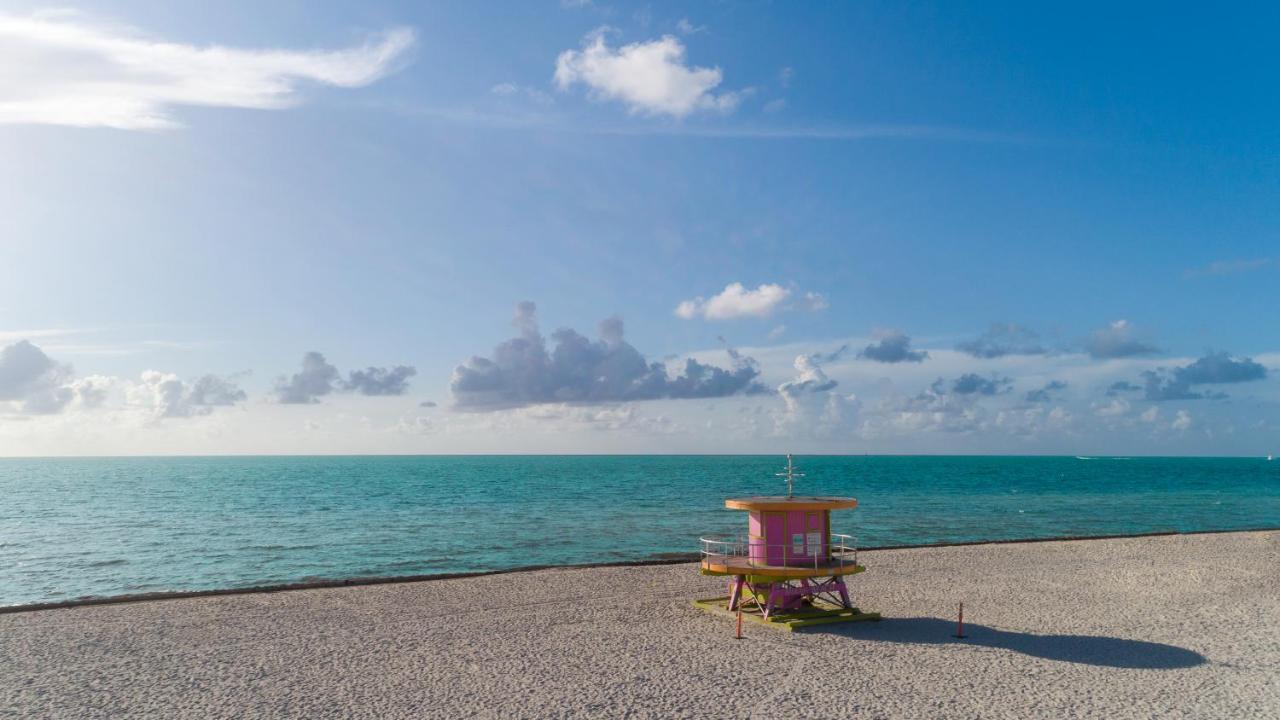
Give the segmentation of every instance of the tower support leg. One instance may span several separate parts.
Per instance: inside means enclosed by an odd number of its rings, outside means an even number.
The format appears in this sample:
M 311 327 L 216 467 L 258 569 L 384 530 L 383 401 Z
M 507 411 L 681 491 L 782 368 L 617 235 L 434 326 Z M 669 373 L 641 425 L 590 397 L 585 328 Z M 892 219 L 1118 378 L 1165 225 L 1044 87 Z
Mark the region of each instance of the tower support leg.
M 742 599 L 742 591 L 745 584 L 745 576 L 739 575 L 732 581 L 728 609 L 732 611 L 738 609 Z
M 780 595 L 779 589 L 780 587 L 780 583 L 775 583 L 771 585 L 765 610 L 763 616 L 766 620 L 770 617 L 775 607 Z
M 835 582 L 838 587 L 843 604 L 845 608 L 852 608 L 853 606 L 843 577 L 836 577 Z

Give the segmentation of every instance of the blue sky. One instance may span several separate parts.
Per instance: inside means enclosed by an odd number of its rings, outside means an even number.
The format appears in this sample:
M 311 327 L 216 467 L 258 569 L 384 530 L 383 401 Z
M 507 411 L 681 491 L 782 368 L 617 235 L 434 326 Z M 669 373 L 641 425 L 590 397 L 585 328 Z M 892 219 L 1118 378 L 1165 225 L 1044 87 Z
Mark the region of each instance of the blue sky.
M 0 117 L 0 348 L 27 342 L 0 358 L 0 454 L 243 452 L 986 452 L 1263 454 L 1280 450 L 1280 237 L 1276 9 L 1084 5 L 1065 11 L 1008 6 L 551 3 L 365 4 L 344 9 L 293 4 L 94 3 L 56 11 L 31 3 L 0 3 L 0 67 Z M 569 327 L 594 342 L 600 320 L 617 316 L 626 328 L 557 366 L 508 343 L 509 364 L 479 365 L 512 337 L 555 349 L 554 330 Z M 516 330 L 510 321 L 521 301 L 537 303 Z M 644 362 L 619 365 L 623 342 Z

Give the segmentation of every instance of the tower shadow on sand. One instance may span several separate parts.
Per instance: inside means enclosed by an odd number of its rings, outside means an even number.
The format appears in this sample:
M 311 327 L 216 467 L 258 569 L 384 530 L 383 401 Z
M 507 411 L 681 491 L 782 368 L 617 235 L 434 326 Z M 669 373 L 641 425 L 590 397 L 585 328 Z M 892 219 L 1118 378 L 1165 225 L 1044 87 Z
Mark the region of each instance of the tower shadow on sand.
M 839 635 L 867 641 L 921 644 L 963 644 L 1003 649 L 1050 660 L 1116 668 L 1168 670 L 1193 667 L 1209 662 L 1206 657 L 1194 651 L 1167 644 L 1111 637 L 1082 635 L 1042 635 L 1001 630 L 980 625 L 965 624 L 966 639 L 955 639 L 955 621 L 933 618 L 891 618 L 874 623 L 859 623 L 854 625 L 815 627 L 801 632 Z

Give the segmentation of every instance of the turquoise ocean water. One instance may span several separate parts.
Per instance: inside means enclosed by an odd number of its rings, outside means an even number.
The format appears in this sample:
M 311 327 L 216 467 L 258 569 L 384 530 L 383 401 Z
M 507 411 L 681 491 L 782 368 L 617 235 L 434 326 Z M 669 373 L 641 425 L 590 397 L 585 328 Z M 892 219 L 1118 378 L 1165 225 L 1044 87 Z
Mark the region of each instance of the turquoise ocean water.
M 324 579 L 478 571 L 533 565 L 624 561 L 697 551 L 699 535 L 742 533 L 744 514 L 722 508 L 727 495 L 783 493 L 782 458 L 774 456 L 492 456 L 484 457 L 323 457 L 0 459 L 0 605 L 167 590 L 200 590 Z M 833 531 L 855 534 L 861 547 L 1056 536 L 1280 527 L 1280 460 L 1195 458 L 865 457 L 797 457 L 802 472 L 797 493 L 853 495 L 861 507 L 833 516 Z

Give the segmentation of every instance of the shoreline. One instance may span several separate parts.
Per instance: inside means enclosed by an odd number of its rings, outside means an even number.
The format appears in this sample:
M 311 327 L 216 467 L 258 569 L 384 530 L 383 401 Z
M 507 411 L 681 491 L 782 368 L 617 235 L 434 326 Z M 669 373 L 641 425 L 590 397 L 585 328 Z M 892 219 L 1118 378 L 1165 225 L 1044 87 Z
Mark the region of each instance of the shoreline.
M 417 583 L 485 577 L 559 569 L 619 568 L 675 565 L 699 562 L 698 552 L 620 561 L 599 563 L 533 565 L 482 571 L 394 576 L 357 576 L 348 578 L 322 579 L 286 583 L 200 590 L 159 591 L 98 597 L 94 596 L 47 602 L 0 606 L 0 615 L 95 606 L 153 602 L 166 600 L 289 592 L 305 590 Z M 1071 542 L 1178 536 L 1217 535 L 1241 533 L 1280 532 L 1279 526 L 1218 530 L 1174 531 L 1158 531 L 1145 533 L 986 540 L 908 545 L 896 545 L 859 548 L 857 552 L 865 552 L 1059 542 Z

